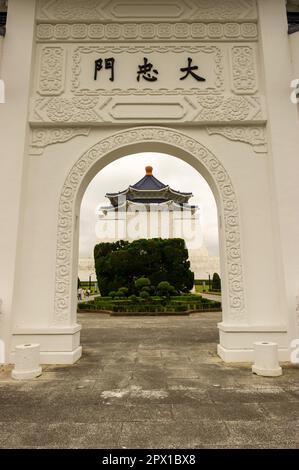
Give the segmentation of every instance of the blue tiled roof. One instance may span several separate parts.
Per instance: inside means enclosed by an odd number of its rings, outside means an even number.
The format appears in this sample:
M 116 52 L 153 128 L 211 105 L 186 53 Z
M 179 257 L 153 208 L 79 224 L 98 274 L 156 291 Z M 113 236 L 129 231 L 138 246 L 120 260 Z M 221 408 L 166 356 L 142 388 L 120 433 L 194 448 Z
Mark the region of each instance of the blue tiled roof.
M 167 202 L 170 199 L 166 199 L 150 198 L 139 198 L 141 199 L 136 198 L 136 199 L 129 196 L 128 197 L 127 199 L 130 201 L 130 200 L 136 203 L 147 204 L 159 204 Z
M 139 181 L 135 184 L 130 187 L 140 190 L 154 190 L 166 188 L 168 186 L 161 182 L 156 178 L 153 176 L 146 175 Z

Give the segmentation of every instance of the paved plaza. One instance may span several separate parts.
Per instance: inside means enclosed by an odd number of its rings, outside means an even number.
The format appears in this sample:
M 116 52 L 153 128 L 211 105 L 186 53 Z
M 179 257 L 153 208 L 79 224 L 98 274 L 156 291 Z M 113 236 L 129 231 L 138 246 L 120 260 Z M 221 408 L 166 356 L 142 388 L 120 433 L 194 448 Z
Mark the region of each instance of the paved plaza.
M 122 317 L 114 318 L 97 314 L 79 314 L 79 321 L 83 327 L 82 333 L 83 357 L 77 364 L 68 366 L 56 365 L 44 366 L 42 377 L 28 381 L 15 381 L 10 378 L 10 367 L 2 367 L 0 374 L 0 448 L 7 448 L 232 448 L 256 447 L 271 448 L 299 448 L 299 366 L 286 365 L 283 369 L 283 377 L 265 378 L 252 375 L 250 365 L 224 364 L 216 354 L 217 332 L 216 324 L 220 319 L 220 313 L 196 314 L 189 317 Z

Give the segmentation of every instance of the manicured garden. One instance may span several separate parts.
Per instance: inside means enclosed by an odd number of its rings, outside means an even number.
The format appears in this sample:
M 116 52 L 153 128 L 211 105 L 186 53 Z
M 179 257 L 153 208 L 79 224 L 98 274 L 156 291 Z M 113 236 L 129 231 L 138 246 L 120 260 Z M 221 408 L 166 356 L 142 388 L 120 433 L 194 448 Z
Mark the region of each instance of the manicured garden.
M 101 294 L 90 300 L 78 303 L 78 310 L 83 311 L 108 312 L 112 314 L 187 314 L 198 311 L 221 311 L 221 302 L 209 300 L 199 295 L 190 293 L 194 283 L 194 275 L 190 268 L 187 250 L 183 239 L 140 239 L 130 243 L 122 240 L 112 243 L 101 243 L 95 246 L 94 254 L 97 279 Z
M 193 312 L 206 311 L 217 311 L 221 310 L 221 302 L 212 301 L 203 298 L 197 295 L 187 295 L 185 296 L 175 296 L 170 299 L 164 299 L 160 297 L 153 297 L 145 301 L 145 300 L 138 298 L 134 300 L 132 299 L 123 300 L 113 299 L 110 297 L 97 297 L 93 300 L 77 304 L 80 311 L 91 311 L 107 313 L 121 313 L 132 314 L 137 313 L 168 314 L 188 314 Z
M 204 298 L 198 295 L 186 293 L 179 295 L 173 286 L 166 281 L 160 282 L 156 288 L 152 286 L 148 278 L 140 278 L 135 281 L 136 294 L 130 294 L 128 288 L 123 287 L 116 291 L 112 291 L 109 296 L 97 296 L 92 300 L 78 304 L 78 310 L 88 311 L 107 312 L 113 314 L 144 314 L 148 313 L 153 314 L 187 314 L 200 311 L 217 311 L 221 310 L 221 302 L 213 301 Z

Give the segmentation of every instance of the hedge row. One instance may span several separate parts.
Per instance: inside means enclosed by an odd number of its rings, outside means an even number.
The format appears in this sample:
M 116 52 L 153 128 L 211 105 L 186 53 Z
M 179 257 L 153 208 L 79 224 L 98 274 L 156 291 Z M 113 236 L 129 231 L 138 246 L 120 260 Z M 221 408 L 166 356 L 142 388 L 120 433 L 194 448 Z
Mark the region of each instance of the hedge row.
M 209 311 L 218 310 L 222 307 L 220 302 L 212 301 L 205 303 L 198 302 L 192 303 L 191 302 L 185 303 L 177 301 L 171 302 L 164 305 L 160 303 L 134 303 L 126 301 L 103 302 L 99 303 L 90 301 L 83 303 L 79 303 L 78 306 L 79 310 L 101 311 L 124 312 L 156 312 L 154 313 L 163 312 L 175 312 L 198 311 Z

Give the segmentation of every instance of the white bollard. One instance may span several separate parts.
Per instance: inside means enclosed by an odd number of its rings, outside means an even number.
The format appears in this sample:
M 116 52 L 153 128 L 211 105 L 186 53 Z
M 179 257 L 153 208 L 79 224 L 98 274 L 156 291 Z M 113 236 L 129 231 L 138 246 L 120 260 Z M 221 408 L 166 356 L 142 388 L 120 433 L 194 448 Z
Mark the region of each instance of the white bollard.
M 282 369 L 279 365 L 278 358 L 278 348 L 277 343 L 271 342 L 254 342 L 254 364 L 252 367 L 252 372 L 258 375 L 263 376 L 278 376 L 282 375 Z
M 23 344 L 15 347 L 15 367 L 12 371 L 12 378 L 19 380 L 30 379 L 34 378 L 41 375 L 42 371 L 40 364 L 40 344 Z

